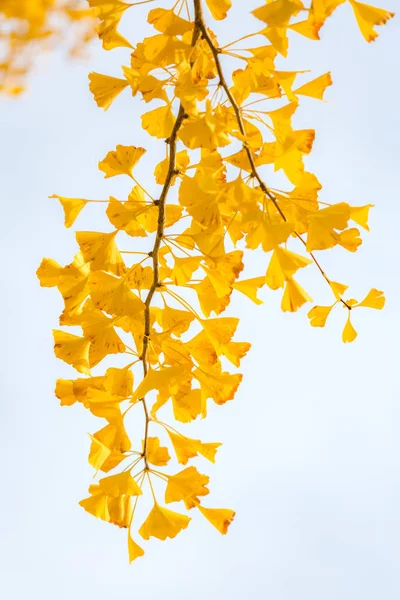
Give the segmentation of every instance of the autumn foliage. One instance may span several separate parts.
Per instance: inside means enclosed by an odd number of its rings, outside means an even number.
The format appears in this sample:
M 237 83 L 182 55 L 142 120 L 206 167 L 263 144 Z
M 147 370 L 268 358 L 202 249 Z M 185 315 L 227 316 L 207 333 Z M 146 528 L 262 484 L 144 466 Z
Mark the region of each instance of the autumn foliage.
M 348 297 L 346 284 L 331 280 L 320 262 L 320 252 L 339 247 L 354 253 L 361 244 L 361 230 L 368 230 L 368 215 L 371 205 L 353 206 L 342 200 L 330 205 L 319 200 L 321 185 L 316 176 L 305 169 L 304 158 L 311 152 L 315 134 L 312 129 L 295 129 L 294 116 L 306 96 L 320 102 L 332 80 L 329 72 L 315 76 L 275 68 L 277 56 L 287 57 L 290 36 L 300 35 L 317 41 L 324 22 L 344 0 L 316 0 L 306 5 L 300 0 L 269 0 L 253 12 L 256 29 L 221 47 L 212 29 L 213 21 L 226 19 L 232 0 L 179 0 L 167 9 L 152 5 L 147 17 L 155 32 L 141 41 L 125 39 L 117 29 L 122 16 L 136 6 L 117 0 L 88 0 L 99 20 L 98 33 L 106 50 L 126 46 L 128 62 L 119 76 L 91 72 L 88 84 L 98 106 L 106 110 L 123 90 L 142 97 L 146 108 L 136 122 L 165 147 L 165 159 L 154 165 L 154 183 L 145 186 L 139 168 L 146 148 L 117 145 L 98 164 L 106 178 L 125 177 L 133 186 L 127 199 L 98 200 L 57 196 L 65 212 L 65 227 L 71 227 L 82 211 L 105 210 L 110 225 L 106 231 L 77 231 L 78 252 L 67 267 L 45 258 L 37 272 L 42 286 L 57 287 L 65 303 L 59 322 L 63 329 L 54 331 L 55 354 L 82 375 L 75 379 L 57 381 L 56 394 L 64 407 L 79 403 L 102 421 L 99 429 L 91 437 L 89 462 L 100 476 L 80 505 L 90 514 L 127 529 L 130 562 L 143 554 L 133 528 L 136 505 L 145 492 L 152 495 L 153 508 L 137 529 L 142 539 L 175 537 L 192 520 L 188 514 L 169 509 L 170 504 L 180 502 L 190 515 L 199 512 L 224 535 L 236 514 L 230 509 L 212 507 L 209 502 L 209 478 L 188 462 L 200 456 L 214 463 L 219 443 L 188 438 L 181 430 L 184 424 L 206 416 L 209 401 L 221 406 L 233 399 L 243 377 L 236 372 L 251 345 L 235 339 L 239 318 L 222 316 L 234 293 L 244 294 L 252 303 L 261 304 L 258 294 L 263 287 L 281 294 L 281 310 L 294 313 L 313 300 L 299 282 L 303 268 L 314 269 L 331 290 L 332 302 L 327 306 L 314 305 L 307 313 L 312 327 L 323 327 L 333 309 L 343 309 L 343 342 L 351 342 L 358 336 L 351 319 L 362 307 L 382 309 L 385 301 L 382 292 L 374 288 L 360 301 Z M 393 16 L 390 12 L 349 0 L 362 35 L 370 42 L 377 36 L 375 28 Z M 143 416 L 143 439 L 131 439 L 125 423 L 132 410 Z M 256 277 L 247 278 L 244 264 L 252 259 L 252 250 L 263 254 L 266 268 Z M 286 189 L 277 189 L 272 183 L 275 171 L 285 175 Z M 182 469 L 173 474 L 168 466 L 173 453 Z M 156 479 L 165 484 L 164 499 L 156 490 Z M 162 414 L 172 414 L 176 422 L 173 426 L 163 420 Z M 226 58 L 236 63 L 234 70 L 225 66 Z M 236 0 L 244 12 L 247 3 Z
M 0 93 L 12 94 L 16 95 L 22 92 L 26 85 L 27 76 L 34 67 L 37 56 L 45 50 L 49 51 L 62 44 L 67 46 L 72 54 L 78 55 L 82 54 L 85 44 L 95 36 L 95 11 L 88 6 L 85 0 L 0 0 Z

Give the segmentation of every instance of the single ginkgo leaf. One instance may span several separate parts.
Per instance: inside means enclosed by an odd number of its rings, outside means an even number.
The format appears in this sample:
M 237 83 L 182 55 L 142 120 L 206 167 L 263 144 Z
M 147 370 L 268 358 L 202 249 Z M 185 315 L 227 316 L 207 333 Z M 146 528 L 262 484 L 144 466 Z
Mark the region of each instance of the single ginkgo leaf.
M 110 517 L 110 523 L 114 524 L 121 528 L 129 528 L 132 519 L 133 509 L 130 495 L 122 495 L 117 497 L 109 497 L 107 498 Z
M 129 559 L 129 563 L 131 563 L 136 559 L 144 555 L 144 551 L 133 539 L 131 535 L 130 530 L 128 530 L 128 547 Z
M 68 364 L 72 365 L 77 371 L 90 376 L 89 355 L 90 341 L 84 338 L 59 330 L 53 330 L 54 340 L 54 351 L 56 356 Z
M 220 354 L 224 346 L 230 342 L 235 333 L 239 323 L 239 319 L 232 317 L 223 317 L 214 319 L 202 320 L 201 324 L 207 337 L 213 346 L 218 355 Z
M 160 441 L 158 437 L 147 437 L 146 453 L 147 461 L 156 466 L 166 466 L 170 459 L 168 448 L 160 446 Z M 144 448 L 144 441 L 142 445 Z
M 350 206 L 346 203 L 342 202 L 309 214 L 308 218 L 309 224 L 306 250 L 309 252 L 316 250 L 321 250 L 333 247 L 339 242 L 339 235 L 336 230 L 344 230 L 347 226 L 351 213 Z
M 151 390 L 156 389 L 163 395 L 169 395 L 178 391 L 181 384 L 191 380 L 191 376 L 190 369 L 177 366 L 160 369 L 159 371 L 153 370 L 149 370 L 147 374 L 134 393 L 133 398 L 138 400 L 146 395 Z
M 203 405 L 203 416 L 206 416 L 206 402 L 208 398 L 212 398 L 217 405 L 222 405 L 231 400 L 233 400 L 237 390 L 243 378 L 242 374 L 234 374 L 223 372 L 222 373 L 215 369 L 202 367 L 194 372 L 194 375 L 199 382 L 201 386 Z
M 350 212 L 350 218 L 366 230 L 369 231 L 368 219 L 369 217 L 369 210 L 375 205 L 369 204 L 364 206 L 360 206 L 350 207 L 351 211 Z
M 199 440 L 186 437 L 168 430 L 168 433 L 176 454 L 178 462 L 181 464 L 186 465 L 189 459 L 197 456 L 201 454 L 211 462 L 215 463 L 215 457 L 218 447 L 222 445 L 219 443 L 204 443 Z
M 350 228 L 346 230 L 339 233 L 338 240 L 338 244 L 347 250 L 351 252 L 355 252 L 361 244 L 362 240 L 360 236 L 360 231 L 356 228 Z
M 169 105 L 160 107 L 153 110 L 142 115 L 141 119 L 142 121 L 142 128 L 148 132 L 151 135 L 159 139 L 168 138 L 171 133 L 175 123 L 175 118 Z
M 333 307 L 334 306 L 315 306 L 309 311 L 308 316 L 310 320 L 310 325 L 314 327 L 324 327 L 326 323 L 328 317 Z
M 88 300 L 85 304 L 82 314 L 82 320 L 81 325 L 86 339 L 90 341 L 89 358 L 90 367 L 96 366 L 106 356 L 110 354 L 125 353 L 125 345 L 117 334 L 114 328 L 114 323 L 113 319 L 109 318 L 101 311 L 95 308 L 91 300 Z
M 101 270 L 108 271 L 118 276 L 123 275 L 125 271 L 125 267 L 124 262 L 120 254 L 115 241 L 116 231 L 109 233 L 103 233 L 102 232 L 76 232 L 76 239 L 86 262 L 91 263 L 90 267 L 92 271 Z
M 108 507 L 107 496 L 102 494 L 96 494 L 80 501 L 79 505 L 83 507 L 85 511 L 94 516 L 108 522 L 110 521 L 110 516 Z
M 89 463 L 95 468 L 96 472 L 101 469 L 101 468 L 105 462 L 109 457 L 111 455 L 112 451 L 108 448 L 101 442 L 94 437 L 95 436 L 90 435 L 92 442 L 90 451 L 88 459 Z
M 192 30 L 194 24 L 180 17 L 171 9 L 156 8 L 151 10 L 150 11 L 147 19 L 149 23 L 153 25 L 155 29 L 167 35 L 175 36 L 179 35 L 183 35 L 187 32 Z
M 132 395 L 133 382 L 134 380 L 133 373 L 129 366 L 121 369 L 119 368 L 110 367 L 106 372 L 103 380 L 104 388 L 115 396 L 119 396 L 125 399 Z
M 379 8 L 353 0 L 349 0 L 354 12 L 360 30 L 367 42 L 372 42 L 380 35 L 374 30 L 374 26 L 383 25 L 390 19 L 394 17 L 394 13 L 384 9 Z
M 287 27 L 289 22 L 292 17 L 297 15 L 304 7 L 300 0 L 276 0 L 273 2 L 269 3 L 265 6 L 263 6 L 252 11 L 253 15 L 264 22 L 269 26 L 278 27 L 282 28 Z
M 58 379 L 56 382 L 55 395 L 60 401 L 60 406 L 71 406 L 77 402 L 78 400 L 74 390 L 74 381 L 70 380 Z
M 283 312 L 296 312 L 300 308 L 307 302 L 312 302 L 312 298 L 308 294 L 298 283 L 297 281 L 290 277 L 286 282 L 285 289 L 282 299 L 281 307 Z
M 350 311 L 348 311 L 348 317 L 344 328 L 342 334 L 342 341 L 345 343 L 354 341 L 358 335 L 351 322 L 350 315 Z
M 210 493 L 206 486 L 209 481 L 209 477 L 201 474 L 195 467 L 191 466 L 174 475 L 168 476 L 168 481 L 165 493 L 165 499 L 166 503 L 177 502 L 184 500 L 186 502 L 192 507 L 198 503 L 197 496 L 204 496 Z
M 98 106 L 106 111 L 110 106 L 114 100 L 129 84 L 127 80 L 93 72 L 89 74 L 89 87 Z
M 337 300 L 340 301 L 343 295 L 346 291 L 348 288 L 348 286 L 344 284 L 337 282 L 330 281 L 329 284 Z
M 99 485 L 102 492 L 109 496 L 115 497 L 116 498 L 122 495 L 137 496 L 142 495 L 142 491 L 129 471 L 120 473 L 103 478 L 99 480 Z
M 328 72 L 313 80 L 294 90 L 294 94 L 306 96 L 321 100 L 324 100 L 324 97 L 323 97 L 327 87 L 332 85 L 332 80 L 330 72 Z
M 190 391 L 187 393 L 183 393 L 179 392 L 175 395 L 172 396 L 172 402 L 174 417 L 177 421 L 184 423 L 190 422 L 196 419 L 201 413 L 201 390 L 195 389 Z
M 53 195 L 49 198 L 57 198 L 60 202 L 63 208 L 65 217 L 65 227 L 69 228 L 73 225 L 77 217 L 81 211 L 88 202 L 87 200 L 79 198 L 70 198 L 62 197 L 57 195 Z
M 237 367 L 240 367 L 240 362 L 246 355 L 251 348 L 251 344 L 247 342 L 230 342 L 224 346 L 223 350 L 223 354 L 231 363 Z
M 36 272 L 41 287 L 55 287 L 58 285 L 60 276 L 63 271 L 63 267 L 56 262 L 52 259 L 44 258 Z
M 105 178 L 113 177 L 121 174 L 125 174 L 131 177 L 133 169 L 139 161 L 141 157 L 145 154 L 146 150 L 141 147 L 117 145 L 116 150 L 108 152 L 105 158 L 99 164 L 99 169 L 105 173 Z
M 238 281 L 232 284 L 232 287 L 248 297 L 257 305 L 263 304 L 263 301 L 258 298 L 257 295 L 257 291 L 265 285 L 265 277 L 250 278 L 252 279 L 242 280 Z
M 299 269 L 311 264 L 312 260 L 301 255 L 292 252 L 278 245 L 273 252 L 266 274 L 266 282 L 271 289 L 276 290 L 279 288 L 284 287 L 285 281 L 293 276 Z
M 89 278 L 89 285 L 91 297 L 96 307 L 101 309 L 112 315 L 125 316 L 134 316 L 144 310 L 145 306 L 141 299 L 130 290 L 124 278 L 120 279 L 103 271 L 91 271 Z
M 150 540 L 150 537 L 155 537 L 161 540 L 165 540 L 167 538 L 173 538 L 184 529 L 186 529 L 191 519 L 185 515 L 180 514 L 165 508 L 155 503 L 147 518 L 139 530 L 139 534 L 146 540 Z
M 384 308 L 386 300 L 383 292 L 373 288 L 369 292 L 362 302 L 358 303 L 355 307 L 366 307 L 380 310 Z
M 156 166 L 154 174 L 155 175 L 156 183 L 160 185 L 164 185 L 168 172 L 170 159 L 169 161 L 169 157 L 162 161 Z M 176 168 L 180 174 L 184 174 L 186 170 L 190 163 L 190 158 L 186 150 L 182 150 L 176 154 Z M 174 176 L 171 185 L 175 185 L 176 176 Z
M 204 516 L 218 531 L 224 535 L 227 533 L 229 527 L 233 520 L 235 516 L 235 511 L 228 509 L 219 509 L 207 508 L 203 507 L 199 504 L 197 507 Z
M 232 5 L 232 0 L 206 0 L 207 5 L 212 15 L 215 20 L 222 20 L 226 18 L 228 12 Z

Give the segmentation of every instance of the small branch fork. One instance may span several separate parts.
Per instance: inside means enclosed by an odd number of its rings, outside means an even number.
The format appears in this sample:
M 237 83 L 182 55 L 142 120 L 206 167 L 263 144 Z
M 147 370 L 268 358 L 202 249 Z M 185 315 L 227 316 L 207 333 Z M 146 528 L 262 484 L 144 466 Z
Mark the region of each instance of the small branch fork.
M 244 138 L 246 137 L 246 132 L 240 106 L 237 103 L 228 85 L 224 75 L 220 59 L 221 49 L 215 46 L 207 29 L 203 13 L 202 0 L 193 0 L 195 13 L 195 25 L 201 33 L 201 37 L 206 41 L 213 55 L 219 78 L 219 84 L 224 90 L 230 102 L 236 117 L 239 129 Z M 251 175 L 258 183 L 262 191 L 273 203 L 283 220 L 287 223 L 287 219 L 278 202 L 275 196 L 269 189 L 261 177 L 257 169 L 253 154 L 248 144 L 245 140 L 242 147 L 246 153 L 251 169 Z M 323 277 L 330 286 L 331 282 L 312 252 L 309 252 L 310 256 Z M 298 232 L 294 232 L 296 236 L 300 241 L 306 247 L 306 242 Z M 340 302 L 350 310 L 353 308 L 340 297 Z
M 184 120 L 187 116 L 184 108 L 181 102 L 173 129 L 166 143 L 169 149 L 169 160 L 167 176 L 159 199 L 154 201 L 154 205 L 158 207 L 158 223 L 154 245 L 152 250 L 149 254 L 153 262 L 153 282 L 150 288 L 145 301 L 143 349 L 140 359 L 143 364 L 143 371 L 145 377 L 148 371 L 147 358 L 150 340 L 151 330 L 151 321 L 150 312 L 152 300 L 157 289 L 162 286 L 159 276 L 159 250 L 164 236 L 166 204 L 167 198 L 176 170 L 176 163 L 177 141 L 178 133 Z M 145 471 L 149 470 L 147 454 L 149 422 L 151 420 L 145 398 L 140 399 L 143 405 L 145 416 L 145 429 L 142 455 L 145 463 Z M 201 31 L 195 21 L 191 45 L 195 46 L 200 35 Z

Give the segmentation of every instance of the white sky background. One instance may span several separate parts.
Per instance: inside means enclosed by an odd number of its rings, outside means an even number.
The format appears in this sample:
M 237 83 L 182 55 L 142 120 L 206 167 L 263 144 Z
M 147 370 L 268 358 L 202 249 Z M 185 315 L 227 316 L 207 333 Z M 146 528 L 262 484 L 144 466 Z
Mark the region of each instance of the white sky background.
M 87 88 L 88 70 L 118 75 L 121 62 L 128 63 L 129 51 L 106 53 L 95 43 L 89 62 L 66 62 L 60 55 L 45 59 L 22 99 L 0 103 L 3 287 L 0 304 L 3 317 L 1 359 L 2 364 L 0 426 L 3 454 L 1 507 L 0 588 L 7 600 L 38 599 L 42 600 L 132 598 L 150 600 L 160 595 L 177 600 L 268 598 L 276 600 L 398 599 L 400 591 L 398 574 L 400 542 L 400 408 L 398 398 L 399 273 L 398 226 L 400 211 L 398 202 L 399 128 L 398 94 L 399 19 L 388 23 L 375 44 L 366 45 L 357 28 L 351 10 L 346 5 L 328 20 L 319 43 L 292 35 L 291 63 L 282 63 L 282 69 L 311 69 L 315 77 L 331 69 L 334 85 L 327 93 L 328 104 L 304 99 L 295 122 L 298 127 L 315 127 L 318 137 L 307 165 L 324 184 L 323 199 L 328 202 L 375 203 L 370 219 L 371 231 L 356 255 L 337 249 L 319 254 L 332 279 L 351 284 L 350 296 L 362 299 L 371 286 L 384 290 L 389 300 L 384 312 L 358 310 L 353 319 L 360 336 L 353 345 L 342 345 L 341 332 L 346 314 L 339 308 L 324 331 L 310 328 L 305 309 L 294 315 L 279 312 L 280 293 L 264 292 L 265 305 L 256 307 L 244 297 L 233 301 L 228 313 L 242 317 L 237 339 L 252 341 L 253 347 L 243 365 L 244 380 L 234 402 L 210 411 L 210 418 L 186 429 L 187 434 L 225 443 L 214 466 L 206 461 L 196 463 L 200 471 L 211 475 L 211 495 L 207 505 L 234 508 L 238 513 L 228 535 L 222 538 L 198 513 L 176 540 L 146 542 L 146 556 L 128 567 L 125 532 L 91 517 L 76 503 L 86 495 L 93 471 L 86 461 L 89 445 L 88 433 L 100 428 L 95 418 L 78 406 L 61 409 L 52 393 L 56 377 L 74 378 L 74 371 L 53 357 L 51 332 L 62 306 L 57 291 L 41 289 L 34 274 L 43 256 L 50 256 L 63 264 L 70 262 L 77 248 L 72 231 L 63 228 L 61 207 L 49 194 L 92 198 L 123 197 L 128 189 L 122 177 L 105 181 L 96 164 L 118 143 L 152 147 L 153 141 L 138 127 L 142 103 L 125 91 L 106 114 L 97 108 Z M 219 27 L 223 44 L 258 26 L 253 18 L 244 21 L 241 2 L 237 0 L 229 20 Z M 327 303 L 330 295 L 311 266 L 300 279 L 319 304 Z M 76 226 L 83 230 L 103 226 L 102 207 L 88 206 Z M 141 38 L 144 10 L 139 9 L 125 21 L 124 32 L 132 39 Z M 154 153 L 150 152 L 138 173 L 144 184 L 151 187 Z M 267 265 L 266 256 L 257 254 L 248 273 L 263 274 Z M 384 0 L 385 9 L 397 10 L 396 0 Z M 249 10 L 262 3 L 250 0 L 244 3 Z

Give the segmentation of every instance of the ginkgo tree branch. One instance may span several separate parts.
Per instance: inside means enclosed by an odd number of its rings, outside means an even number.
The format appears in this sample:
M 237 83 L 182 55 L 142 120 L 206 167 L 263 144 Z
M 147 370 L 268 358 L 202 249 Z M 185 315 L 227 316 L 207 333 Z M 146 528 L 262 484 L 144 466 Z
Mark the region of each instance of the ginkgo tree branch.
M 178 113 L 170 136 L 166 141 L 169 151 L 168 170 L 161 194 L 159 199 L 154 202 L 158 209 L 157 229 L 153 248 L 149 254 L 151 256 L 153 264 L 153 281 L 145 300 L 143 350 L 140 359 L 143 364 L 143 372 L 145 377 L 148 372 L 147 357 L 151 332 L 151 305 L 154 295 L 158 289 L 162 287 L 162 283 L 159 277 L 159 251 L 164 234 L 166 203 L 168 194 L 172 184 L 173 179 L 176 174 L 176 164 L 177 142 L 178 134 L 186 116 L 185 109 L 180 102 Z M 143 448 L 143 455 L 145 467 L 148 471 L 147 448 L 150 417 L 145 397 L 140 399 L 143 405 L 145 417 L 145 426 Z M 201 31 L 197 23 L 195 23 L 193 33 L 191 46 L 195 47 Z
M 240 132 L 245 139 L 247 136 L 241 111 L 241 108 L 235 99 L 230 89 L 225 77 L 220 59 L 223 49 L 216 47 L 208 31 L 203 12 L 202 0 L 194 0 L 195 18 L 195 22 L 201 33 L 202 38 L 206 41 L 213 55 L 219 79 L 219 84 L 224 90 L 235 114 Z M 258 171 L 252 151 L 246 139 L 243 143 L 243 148 L 247 156 L 251 170 L 251 176 L 256 179 L 262 191 L 272 202 L 280 215 L 285 222 L 289 221 L 280 206 L 277 199 L 265 183 Z M 331 282 L 313 253 L 309 251 L 311 258 L 325 280 L 331 287 Z M 299 232 L 295 231 L 295 235 L 306 248 L 307 244 Z M 340 302 L 351 311 L 352 307 L 340 296 Z
M 303 134 L 313 137 L 313 130 L 294 131 L 289 116 L 284 129 L 270 126 L 255 112 L 257 119 L 277 141 L 266 145 L 262 130 L 255 126 L 255 139 L 240 97 L 250 98 L 264 88 L 286 91 L 272 57 L 264 74 L 265 55 L 274 54 L 276 42 L 254 49 L 254 57 L 234 78 L 234 87 L 229 87 L 222 68 L 221 54 L 235 55 L 221 48 L 204 21 L 202 0 L 192 0 L 186 20 L 181 14 L 189 0 L 177 0 L 171 8 L 151 8 L 146 19 L 156 32 L 134 46 L 117 31 L 122 14 L 133 5 L 114 0 L 88 0 L 100 19 L 99 36 L 105 48 L 124 47 L 131 49 L 131 67 L 123 67 L 124 79 L 91 72 L 89 87 L 98 106 L 107 110 L 116 97 L 128 86 L 147 102 L 162 100 L 162 105 L 142 115 L 142 128 L 165 145 L 166 155 L 155 167 L 154 176 L 161 193 L 152 197 L 133 174 L 145 148 L 118 144 L 98 165 L 106 177 L 125 176 L 136 184 L 125 201 L 111 197 L 105 212 L 114 229 L 110 232 L 78 231 L 75 236 L 80 249 L 72 263 L 63 267 L 53 260 L 45 258 L 37 271 L 42 287 L 57 287 L 65 302 L 59 325 L 81 328 L 81 335 L 54 330 L 54 353 L 86 378 L 56 381 L 56 395 L 64 405 L 80 404 L 108 423 L 92 435 L 88 463 L 103 475 L 79 504 L 93 516 L 127 529 L 130 563 L 145 552 L 132 538 L 131 523 L 146 478 L 155 504 L 137 532 L 144 540 L 173 538 L 188 525 L 192 518 L 163 506 L 151 478 L 158 477 L 166 483 L 164 503 L 182 502 L 187 510 L 200 513 L 223 535 L 234 519 L 234 510 L 208 507 L 208 477 L 187 462 L 201 456 L 213 463 L 220 443 L 192 439 L 158 419 L 158 412 L 170 401 L 175 421 L 185 424 L 207 415 L 209 401 L 221 406 L 234 399 L 243 376 L 229 368 L 228 362 L 238 369 L 251 344 L 234 340 L 240 318 L 221 315 L 229 305 L 232 293 L 241 292 L 256 304 L 262 304 L 257 292 L 265 285 L 274 290 L 283 289 L 281 310 L 293 313 L 312 299 L 293 276 L 313 261 L 289 249 L 289 236 L 298 237 L 308 250 L 324 250 L 339 245 L 353 252 L 359 244 L 359 230 L 348 226 L 349 219 L 368 230 L 368 206 L 354 206 L 341 202 L 327 206 L 318 201 L 319 182 L 313 174 L 305 174 L 302 156 L 310 151 Z M 259 172 L 261 150 L 270 150 L 270 164 L 283 169 L 289 180 L 299 181 L 294 190 L 286 192 L 267 186 Z M 268 2 L 254 12 L 265 24 L 282 25 L 282 36 L 300 10 L 291 2 L 289 22 L 277 2 Z M 310 255 L 336 296 L 333 306 L 315 306 L 307 313 L 312 327 L 322 327 L 347 287 L 329 280 L 311 251 Z M 247 278 L 241 274 L 250 250 L 260 248 L 271 254 L 265 276 Z M 145 437 L 131 442 L 125 417 L 136 404 L 143 404 Z M 84 198 L 57 197 L 64 210 L 66 227 L 71 227 L 85 205 L 101 206 Z M 321 99 L 331 81 L 329 72 L 294 90 L 295 94 Z M 153 236 L 149 252 L 137 252 L 135 245 L 120 250 L 116 238 L 121 231 L 133 238 Z M 384 293 L 373 288 L 361 302 L 347 300 L 346 307 L 384 308 Z M 130 358 L 124 368 L 110 367 L 101 375 L 91 372 L 105 357 L 120 354 Z M 232 3 L 228 0 L 204 0 L 216 20 L 224 20 Z M 152 467 L 167 467 L 171 446 L 178 463 L 186 467 L 178 472 L 162 473 Z M 220 150 L 235 140 L 239 139 L 244 149 L 230 157 L 223 157 Z M 353 342 L 357 336 L 348 316 L 342 334 L 343 342 Z M 161 426 L 170 446 L 163 446 L 160 437 L 149 437 L 149 424 Z M 283 152 L 279 144 L 288 131 L 290 144 L 299 138 L 295 153 Z M 372 24 L 382 24 L 392 13 L 373 8 Z M 239 169 L 239 175 L 230 181 L 226 161 Z M 133 344 L 127 345 L 119 336 L 119 329 L 132 336 Z M 186 301 L 187 290 L 198 297 L 194 303 Z M 170 198 L 175 183 L 179 202 Z M 368 25 L 364 27 L 365 38 L 372 35 Z M 179 223 L 172 235 L 165 229 Z M 236 248 L 240 240 L 247 250 Z M 308 15 L 314 13 L 311 1 Z M 124 263 L 133 256 L 133 264 Z

